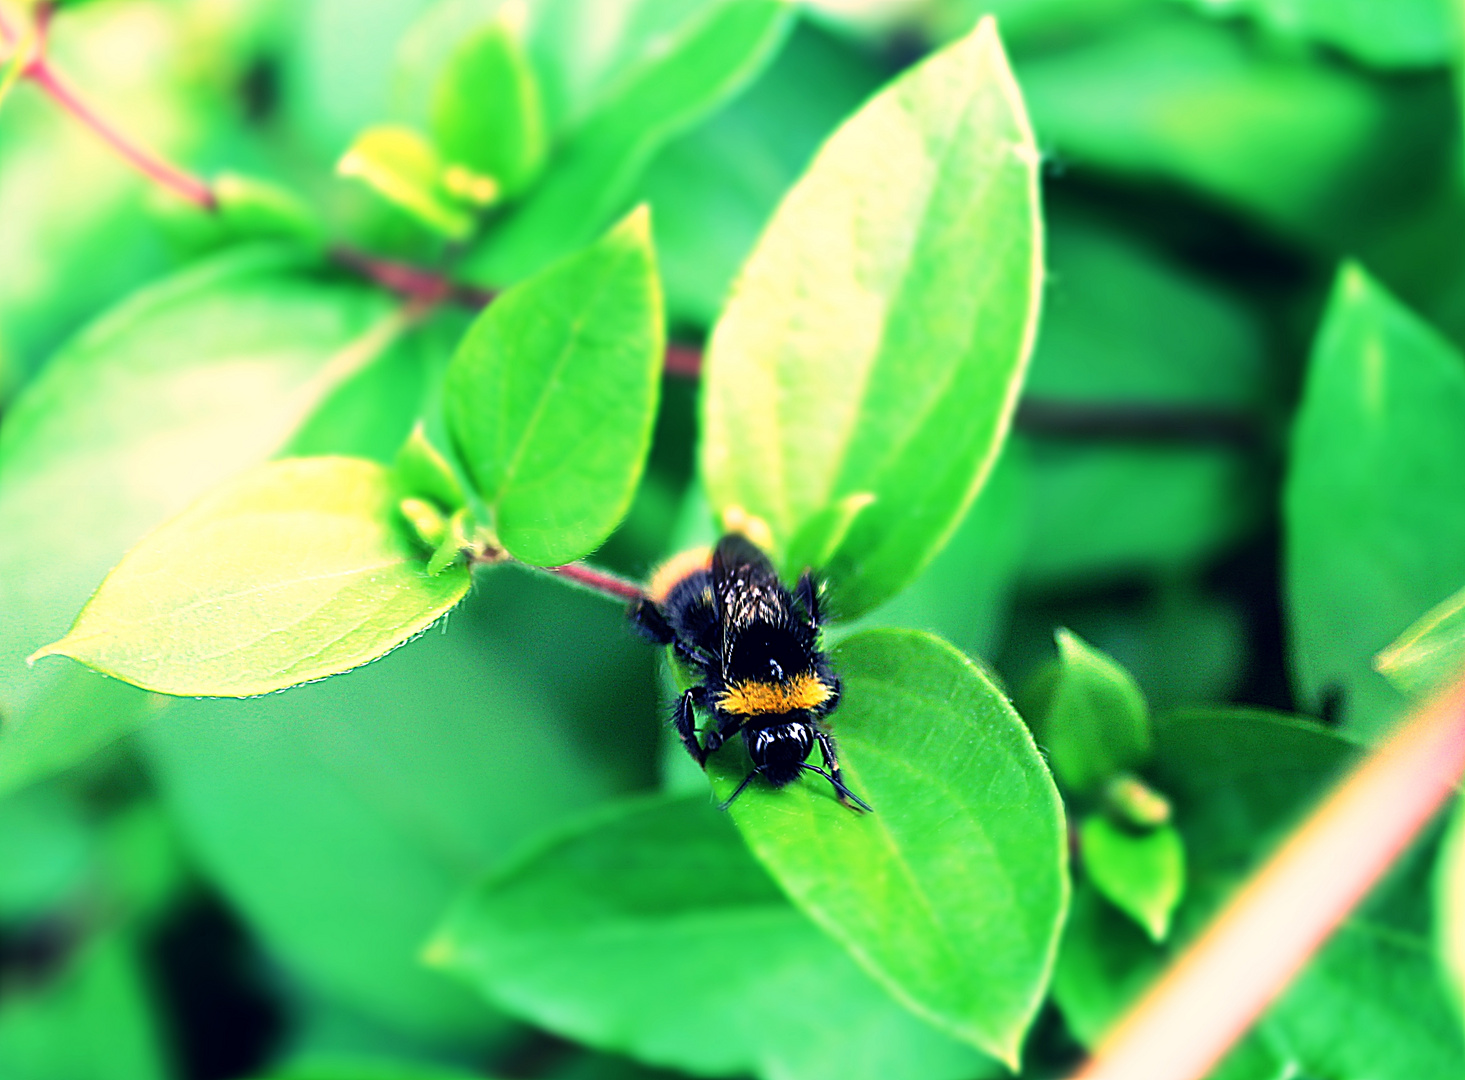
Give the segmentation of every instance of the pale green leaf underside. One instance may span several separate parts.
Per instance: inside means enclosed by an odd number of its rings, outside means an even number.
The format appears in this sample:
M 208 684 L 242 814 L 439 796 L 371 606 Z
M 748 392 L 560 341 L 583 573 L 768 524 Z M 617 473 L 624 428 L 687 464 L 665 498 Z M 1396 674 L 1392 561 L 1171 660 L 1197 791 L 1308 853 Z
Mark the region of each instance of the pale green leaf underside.
M 1020 1042 L 1043 997 L 1068 896 L 1064 818 L 1055 787 L 1024 724 L 997 688 L 964 656 L 932 634 L 877 629 L 849 637 L 832 654 L 845 694 L 831 721 L 849 786 L 875 809 L 860 816 L 836 802 L 827 782 L 812 774 L 777 792 L 755 781 L 730 808 L 750 847 L 791 898 L 900 1000 L 944 1030 L 1007 1062 L 1015 1062 Z M 740 742 L 714 757 L 707 766 L 718 795 L 726 797 L 749 769 Z
M 563 260 L 501 295 L 479 318 L 460 345 L 447 374 L 444 393 L 449 428 L 490 516 L 498 541 L 519 560 L 539 565 L 564 564 L 591 552 L 605 540 L 627 512 L 645 462 L 657 407 L 664 340 L 661 293 L 651 245 L 649 215 L 638 210 L 591 247 Z
M 705 371 L 703 472 L 714 509 L 723 515 L 739 509 L 768 522 L 780 561 L 806 524 L 852 496 L 870 492 L 875 498 L 850 524 L 827 566 L 835 614 L 851 617 L 899 591 L 939 549 L 984 482 L 1005 435 L 1033 336 L 1041 276 L 1036 149 L 1021 100 L 990 19 L 973 34 L 931 57 L 882 92 L 836 132 L 779 208 L 742 273 L 710 342 Z
M 396 518 L 397 495 L 389 471 L 376 463 L 351 458 L 305 458 L 268 463 L 225 485 L 143 539 L 105 580 L 66 637 L 35 656 L 64 655 L 145 689 L 175 695 L 241 697 L 264 693 L 342 672 L 381 656 L 436 621 L 462 598 L 469 585 L 469 570 L 459 566 L 430 578 Z

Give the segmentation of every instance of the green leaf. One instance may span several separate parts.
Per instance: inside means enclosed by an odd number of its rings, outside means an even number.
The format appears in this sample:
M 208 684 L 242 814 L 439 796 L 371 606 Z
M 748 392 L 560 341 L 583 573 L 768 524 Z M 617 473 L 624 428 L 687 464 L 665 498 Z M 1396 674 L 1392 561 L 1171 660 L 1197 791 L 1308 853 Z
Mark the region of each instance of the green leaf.
M 1465 663 L 1465 589 L 1461 589 L 1423 615 L 1386 649 L 1374 658 L 1374 667 L 1404 694 L 1418 696 L 1441 690 L 1458 678 Z
M 420 951 L 448 905 L 490 865 L 539 832 L 610 798 L 654 784 L 653 753 L 662 718 L 654 693 L 652 652 L 624 631 L 624 614 L 601 599 L 510 567 L 482 574 L 472 594 L 443 624 L 374 664 L 285 693 L 250 699 L 170 700 L 161 715 L 140 733 L 151 773 L 198 866 L 293 983 L 362 1017 L 379 1047 L 382 1033 L 471 1048 L 505 1035 L 506 1022 L 453 979 L 422 966 Z
M 1161 716 L 1156 723 L 1151 779 L 1174 797 L 1177 825 L 1185 839 L 1189 879 L 1169 949 L 1156 947 L 1087 888 L 1080 888 L 1054 980 L 1055 998 L 1074 1031 L 1091 1044 L 1180 948 L 1207 923 L 1221 903 L 1358 754 L 1356 747 L 1315 724 L 1267 714 L 1215 709 Z M 1339 1080 L 1406 1080 L 1459 1075 L 1465 1066 L 1465 1047 L 1431 967 L 1426 933 L 1428 914 L 1423 903 L 1434 843 L 1418 845 L 1345 923 L 1261 1021 L 1256 1035 L 1287 1068 L 1242 1076 L 1325 1076 Z
M 886 74 L 876 58 L 856 44 L 801 18 L 767 70 L 708 121 L 665 145 L 648 165 L 635 190 L 652 206 L 670 320 L 705 328 L 715 323 L 733 279 L 782 197 L 806 167 L 825 138 L 883 83 Z
M 1302 403 L 1294 427 L 1283 504 L 1286 545 L 1286 600 L 1293 651 L 1293 679 L 1300 697 L 1312 709 L 1330 691 L 1342 690 L 1342 721 L 1348 730 L 1371 736 L 1384 732 L 1403 708 L 1404 698 L 1373 669 L 1372 658 L 1425 612 L 1456 591 L 1465 580 L 1465 473 L 1455 466 L 1465 458 L 1465 359 L 1355 265 L 1341 270 L 1311 355 Z
M 0 1075 L 28 1080 L 168 1080 L 172 1074 L 162 1021 L 155 1012 L 140 947 L 126 936 L 114 931 L 85 942 L 54 978 L 33 986 L 16 979 L 0 1005 Z
M 1027 427 L 1014 438 L 1025 459 L 1031 519 L 1021 565 L 1024 584 L 1046 590 L 1072 586 L 1078 578 L 1178 572 L 1217 555 L 1256 525 L 1264 509 L 1264 497 L 1242 448 L 1224 445 L 1140 445 L 1064 437 L 1062 426 L 1044 425 L 1044 409 L 1055 405 L 1069 413 L 1133 408 L 1212 410 L 1246 420 L 1260 417 L 1276 378 L 1266 363 L 1266 346 L 1257 314 L 1236 298 L 1113 225 L 1056 205 L 1044 213 L 1049 274 L 1041 330 L 1024 388 Z
M 452 466 L 445 455 L 428 439 L 423 424 L 419 422 L 398 452 L 394 464 L 394 477 L 402 491 L 431 500 L 443 511 L 455 511 L 466 505 L 467 497 Z
M 876 809 L 860 815 L 837 803 L 825 780 L 811 775 L 777 792 L 752 783 L 732 806 L 731 815 L 755 854 L 794 902 L 846 948 L 867 971 L 918 1015 L 1015 1067 L 1021 1039 L 1042 1000 L 1067 900 L 1066 831 L 1058 795 L 1026 728 L 993 683 L 954 647 L 916 631 L 878 630 L 855 634 L 832 652 L 845 694 L 832 720 L 848 785 Z M 708 761 L 716 793 L 727 798 L 749 769 L 738 745 Z
M 560 565 L 585 555 L 603 543 L 628 511 L 647 456 L 658 401 L 665 332 L 648 216 L 642 208 L 596 243 L 504 293 L 475 321 L 448 370 L 444 392 L 448 426 L 480 496 L 487 505 L 498 541 L 518 559 L 540 565 Z
M 294 255 L 259 251 L 223 257 L 140 293 L 78 336 L 27 389 L 6 415 L 0 441 L 0 654 L 0 790 L 66 767 L 115 737 L 144 714 L 147 698 L 130 687 L 65 663 L 27 670 L 23 657 L 63 634 L 104 576 L 142 536 L 217 484 L 278 452 L 330 394 L 392 352 L 403 325 L 389 297 L 351 282 L 324 278 Z M 63 558 L 57 537 L 68 537 Z
M 1131 831 L 1115 824 L 1102 814 L 1092 814 L 1085 819 L 1079 829 L 1084 870 L 1098 891 L 1137 922 L 1156 941 L 1162 941 L 1168 936 L 1171 917 L 1183 893 L 1185 880 L 1185 849 L 1179 833 L 1169 825 L 1142 832 Z
M 804 524 L 854 494 L 874 493 L 827 566 L 833 612 L 851 618 L 899 592 L 943 545 L 987 477 L 1008 426 L 1034 329 L 1040 278 L 1036 179 L 1038 155 L 991 20 L 966 39 L 936 54 L 900 78 L 838 130 L 782 204 L 745 268 L 711 340 L 704 375 L 703 475 L 717 513 L 744 512 L 768 523 L 780 562 Z
M 1450 0 L 1393 0 L 1385 4 L 1362 4 L 1324 0 L 1229 0 L 1221 6 L 1210 0 L 1190 0 L 1196 7 L 1206 13 L 1248 14 L 1281 38 L 1309 40 L 1336 48 L 1365 63 L 1386 69 L 1443 66 L 1451 64 L 1459 34 Z
M 464 566 L 430 577 L 398 520 L 397 497 L 389 470 L 375 463 L 349 458 L 289 459 L 264 465 L 220 487 L 144 538 L 103 582 L 66 637 L 33 656 L 65 655 L 145 689 L 176 695 L 246 697 L 343 672 L 375 659 L 427 628 L 460 601 L 469 587 L 470 571 Z
M 1451 1001 L 1461 1022 L 1465 1025 L 1465 803 L 1457 799 L 1449 827 L 1442 844 L 1433 884 L 1435 923 L 1435 949 L 1438 965 L 1451 994 Z
M 580 1042 L 695 1074 L 833 1080 L 991 1076 L 1001 1068 L 929 1027 L 902 1009 L 835 944 L 792 907 L 750 855 L 731 823 L 701 796 L 617 805 L 542 843 L 473 890 L 448 919 L 427 952 L 433 963 L 458 973 L 507 1010 Z
M 535 180 L 548 152 L 547 134 L 538 84 L 523 44 L 521 27 L 527 13 L 522 2 L 502 5 L 490 24 L 460 44 L 439 76 L 433 101 L 432 128 L 439 151 L 447 161 L 460 164 L 497 182 L 506 195 L 512 197 Z
M 1352 250 L 1398 209 L 1417 207 L 1452 164 L 1441 150 L 1440 133 L 1456 121 L 1446 88 L 1427 79 L 1377 80 L 1349 65 L 1320 63 L 1300 50 L 1262 48 L 1234 28 L 1210 24 L 1173 4 L 1160 3 L 1133 19 L 1114 19 L 1085 40 L 1033 54 L 1021 65 L 1022 86 L 1045 149 L 1055 150 L 1074 167 L 1102 171 L 1139 185 L 1169 180 L 1236 207 L 1272 229 L 1336 255 Z
M 214 214 L 223 228 L 235 238 L 299 240 L 318 245 L 324 238 L 321 222 L 308 205 L 289 189 L 259 178 L 233 173 L 225 173 L 211 178 L 209 186 L 216 200 Z
M 1151 743 L 1148 706 L 1132 676 L 1120 664 L 1063 628 L 1055 634 L 1060 654 L 1059 665 L 1048 673 L 1030 718 L 1040 743 L 1046 750 L 1056 778 L 1065 789 L 1079 795 L 1093 796 L 1110 780 L 1141 765 L 1150 755 Z
M 383 197 L 425 225 L 450 239 L 461 240 L 469 236 L 475 225 L 474 214 L 446 188 L 447 164 L 432 143 L 419 133 L 409 128 L 395 125 L 380 125 L 360 133 L 337 164 L 339 175 L 360 179 Z M 475 201 L 485 203 L 493 201 L 493 195 Z
M 560 79 L 581 82 L 595 78 L 597 67 L 614 59 L 614 79 L 596 87 L 593 108 L 573 125 L 542 181 L 492 233 L 466 264 L 466 272 L 492 284 L 515 281 L 590 240 L 625 204 L 632 185 L 657 149 L 671 137 L 700 120 L 749 81 L 770 60 L 790 24 L 792 6 L 785 0 L 704 0 L 696 4 L 621 3 L 621 31 L 610 46 L 585 32 L 605 20 L 604 0 L 563 0 L 540 5 L 534 17 L 541 51 L 545 40 L 557 37 L 575 48 L 559 51 L 561 63 L 589 53 L 587 74 L 559 68 Z

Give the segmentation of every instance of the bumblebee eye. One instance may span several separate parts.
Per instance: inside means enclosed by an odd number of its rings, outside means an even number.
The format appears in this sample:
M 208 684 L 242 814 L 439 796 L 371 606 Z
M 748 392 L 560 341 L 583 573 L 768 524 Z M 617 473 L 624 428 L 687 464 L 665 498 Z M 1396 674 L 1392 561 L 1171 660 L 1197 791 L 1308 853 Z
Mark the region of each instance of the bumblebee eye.
M 769 659 L 769 668 L 772 679 L 776 682 L 781 682 L 785 680 L 785 674 L 784 670 L 777 660 Z

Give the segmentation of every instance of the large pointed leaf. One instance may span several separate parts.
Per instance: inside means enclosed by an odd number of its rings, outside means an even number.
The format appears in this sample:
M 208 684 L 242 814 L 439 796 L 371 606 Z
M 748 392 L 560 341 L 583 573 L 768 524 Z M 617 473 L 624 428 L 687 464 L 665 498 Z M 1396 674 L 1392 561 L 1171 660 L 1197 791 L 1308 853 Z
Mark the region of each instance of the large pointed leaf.
M 8 411 L 0 438 L 0 694 L 0 789 L 70 764 L 122 730 L 142 713 L 145 696 L 69 664 L 52 663 L 27 671 L 25 656 L 63 633 L 91 593 L 132 544 L 214 485 L 279 451 L 324 400 L 391 346 L 402 326 L 389 297 L 354 283 L 323 277 L 291 254 L 255 252 L 214 261 L 137 295 L 100 320 L 63 350 Z
M 945 541 L 986 478 L 1007 429 L 1033 336 L 1041 274 L 1037 193 L 1038 154 L 992 21 L 986 19 L 972 35 L 929 58 L 889 87 L 838 130 L 779 208 L 739 279 L 710 343 L 705 374 L 703 472 L 715 510 L 759 517 L 769 526 L 775 556 L 790 569 L 833 546 L 827 565 L 835 614 L 852 617 L 894 594 L 918 572 Z M 855 497 L 869 504 L 849 523 L 835 509 Z
M 727 818 L 709 806 L 703 796 L 620 805 L 543 844 L 471 891 L 428 949 L 431 960 L 459 973 L 505 1008 L 585 1043 L 703 1075 L 755 1074 L 773 1080 L 930 1080 L 998 1074 L 1001 1068 L 907 1013 L 786 900 L 750 855 Z
M 399 493 L 388 468 L 362 459 L 325 457 L 283 460 L 265 465 L 218 489 L 141 540 L 103 582 L 66 637 L 35 654 L 68 656 L 145 689 L 176 695 L 242 697 L 269 692 L 345 671 L 380 657 L 433 623 L 465 596 L 471 570 L 460 564 L 432 577 L 398 516 Z
M 731 814 L 751 847 L 792 899 L 898 998 L 939 1027 L 1012 1064 L 1045 990 L 1068 895 L 1065 826 L 1057 792 L 1027 729 L 999 690 L 972 662 L 938 638 L 918 631 L 865 631 L 844 641 L 832 654 L 845 694 L 832 720 L 849 786 L 876 809 L 860 816 L 836 802 L 826 780 L 810 775 L 777 792 L 755 781 L 732 805 Z M 708 762 L 717 792 L 726 798 L 749 769 L 740 742 Z

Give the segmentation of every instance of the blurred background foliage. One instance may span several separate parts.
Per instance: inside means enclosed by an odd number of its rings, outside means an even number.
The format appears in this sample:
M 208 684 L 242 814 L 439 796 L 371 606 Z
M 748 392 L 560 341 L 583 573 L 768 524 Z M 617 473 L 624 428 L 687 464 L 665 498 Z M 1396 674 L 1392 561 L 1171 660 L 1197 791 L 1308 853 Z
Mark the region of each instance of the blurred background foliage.
M 1156 758 L 1198 866 L 1183 924 L 1342 759 L 1344 738 L 1262 717 L 1233 759 L 1196 742 L 1194 708 L 1238 704 L 1336 722 L 1349 708 L 1345 662 L 1300 674 L 1290 660 L 1282 581 L 1281 487 L 1289 432 L 1312 341 L 1339 260 L 1352 258 L 1457 348 L 1465 347 L 1465 195 L 1460 176 L 1459 35 L 1447 0 L 1366 5 L 1330 0 L 830 0 L 800 8 L 791 29 L 721 97 L 665 122 L 628 164 L 609 210 L 650 202 L 674 337 L 699 343 L 772 208 L 834 126 L 908 63 L 995 11 L 1043 148 L 1049 275 L 1041 333 L 1017 426 L 995 477 L 948 546 L 912 588 L 865 621 L 937 630 L 1019 688 L 1053 655 L 1053 629 L 1064 625 L 1123 664 L 1158 713 Z M 0 1070 L 5 1080 L 203 1080 L 272 1075 L 308 1080 L 412 1080 L 480 1074 L 565 1080 L 660 1076 L 653 1065 L 579 1045 L 494 1008 L 420 955 L 455 896 L 528 840 L 628 792 L 706 789 L 665 733 L 656 657 L 626 633 L 616 607 L 537 577 L 506 571 L 486 576 L 446 623 L 376 664 L 327 682 L 248 702 L 163 702 L 91 677 L 48 690 L 51 709 L 148 720 L 132 736 L 91 740 L 79 765 L 28 760 L 23 726 L 0 735 Z M 323 230 L 341 243 L 423 263 L 441 259 L 444 243 L 333 166 L 364 127 L 423 116 L 425 89 L 455 32 L 495 6 L 466 0 L 93 0 L 61 6 L 50 52 L 81 90 L 138 140 L 197 172 L 266 176 L 304 196 Z M 31 88 L 21 85 L 0 106 L 0 399 L 10 437 L 32 379 L 80 362 L 71 335 L 122 298 L 241 239 L 145 181 Z M 1279 1042 L 1339 1054 L 1333 1080 L 1362 1077 L 1409 1039 L 1408 1076 L 1453 1076 L 1459 1033 L 1426 988 L 1435 976 L 1411 945 L 1426 923 L 1408 866 L 1378 905 L 1377 933 L 1341 937 L 1239 1060 L 1237 1075 L 1263 1076 Z M 467 316 L 445 311 L 393 347 L 390 358 L 312 397 L 298 427 L 253 452 L 345 452 L 389 459 L 439 374 Z M 48 485 L 93 485 L 99 502 L 28 510 L 51 522 L 47 550 L 4 554 L 4 574 L 41 574 L 57 619 L 68 618 L 129 540 L 109 540 L 108 475 L 87 470 L 158 423 L 142 391 L 98 421 L 89 458 L 58 442 Z M 1035 1075 L 1051 1075 L 1113 1015 L 1115 979 L 1160 948 L 1083 886 L 1072 921 L 1110 953 L 1068 949 L 1036 1036 Z M 650 468 L 629 518 L 595 561 L 640 577 L 696 530 L 695 386 L 668 375 Z M 646 1060 L 792 1079 L 822 1074 L 799 1055 L 754 1059 L 728 1052 L 661 1051 Z M 1375 969 L 1409 1004 L 1355 1021 L 1379 1043 L 1336 1042 L 1354 1007 L 1339 988 Z M 928 1034 L 910 1033 L 904 1063 L 910 1076 L 976 1076 L 989 1067 Z M 262 295 L 247 331 L 267 350 L 270 326 L 314 317 L 308 301 Z M 381 299 L 335 278 L 309 287 L 354 293 L 323 337 L 350 339 Z M 562 123 L 597 92 L 589 60 L 549 112 Z M 183 322 L 138 352 L 194 351 L 201 329 Z M 1205 790 L 1271 792 L 1244 812 L 1204 801 Z M 181 465 L 153 455 L 130 462 L 142 489 Z M 1377 649 L 1443 594 L 1404 604 Z M 522 271 L 469 257 L 488 286 Z M 7 720 L 30 691 L 12 680 L 0 707 Z M 690 1045 L 735 1038 L 699 1021 Z M 1236 777 L 1262 754 L 1268 778 Z M 1373 946 L 1409 954 L 1393 967 Z

